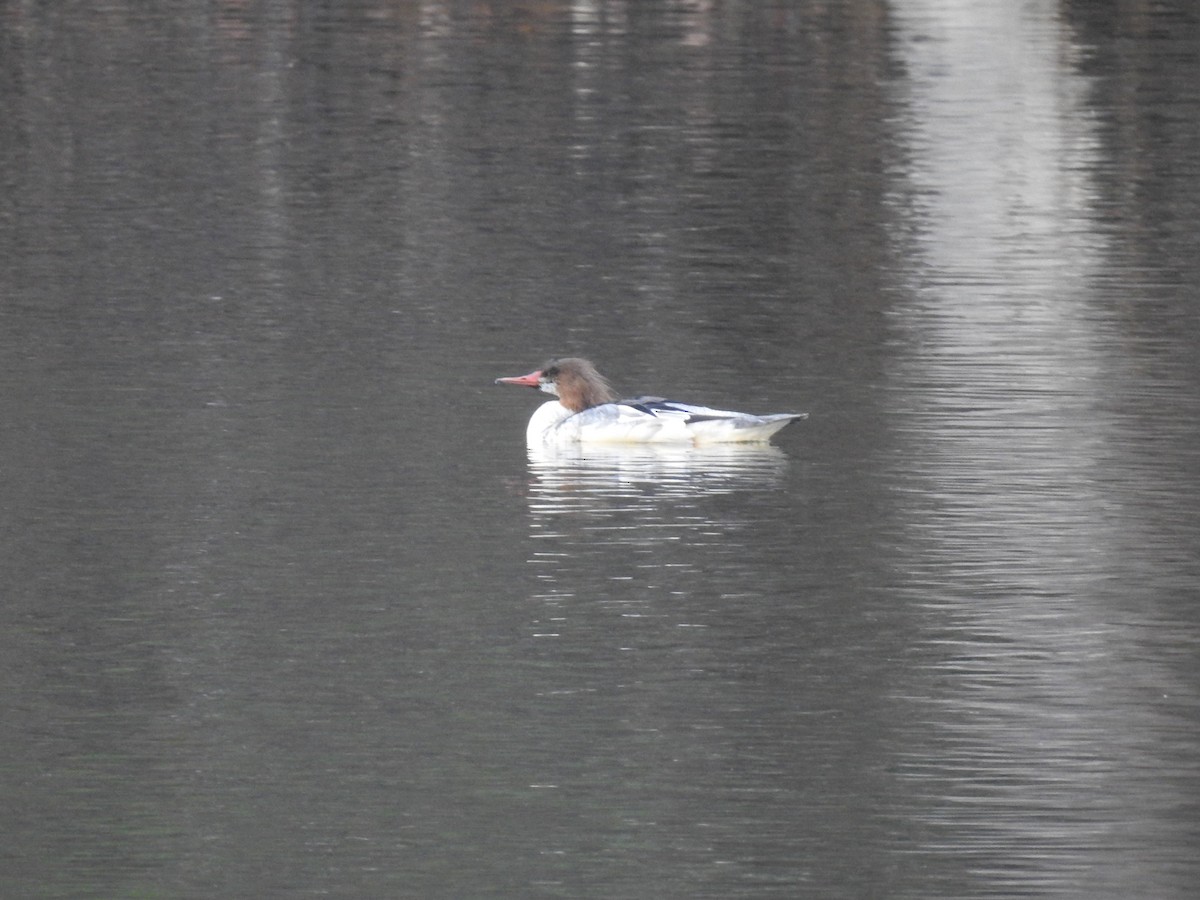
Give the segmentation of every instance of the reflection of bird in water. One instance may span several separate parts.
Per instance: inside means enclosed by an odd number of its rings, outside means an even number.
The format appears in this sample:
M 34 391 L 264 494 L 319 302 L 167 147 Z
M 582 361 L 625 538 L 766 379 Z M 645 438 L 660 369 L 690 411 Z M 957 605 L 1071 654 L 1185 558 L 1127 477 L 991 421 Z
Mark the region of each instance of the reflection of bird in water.
M 656 444 L 634 445 L 576 443 L 560 447 L 541 445 L 528 448 L 530 471 L 535 479 L 530 493 L 547 502 L 549 506 L 579 508 L 620 497 L 696 497 L 750 490 L 766 490 L 777 486 L 787 465 L 787 456 L 777 448 L 763 445 L 730 444 L 696 447 L 680 444 Z
M 730 444 L 701 447 L 663 444 L 612 445 L 576 443 L 566 447 L 530 447 L 528 504 L 531 545 L 528 561 L 534 568 L 537 587 L 533 597 L 547 609 L 538 618 L 539 635 L 561 634 L 570 609 L 586 603 L 621 611 L 622 616 L 649 615 L 668 594 L 675 599 L 664 608 L 673 608 L 693 591 L 710 591 L 712 582 L 703 575 L 712 568 L 736 567 L 746 555 L 763 499 L 776 496 L 786 481 L 789 459 L 779 448 L 764 445 Z
M 807 413 L 783 413 L 758 416 L 745 413 L 715 409 L 646 396 L 621 401 L 607 382 L 587 359 L 565 358 L 552 361 L 525 376 L 498 378 L 497 382 L 531 387 L 554 395 L 559 399 L 545 403 L 534 412 L 527 429 L 527 443 L 530 447 L 579 443 L 664 443 L 688 445 L 739 443 L 764 443 L 776 432 L 791 422 L 806 417 Z

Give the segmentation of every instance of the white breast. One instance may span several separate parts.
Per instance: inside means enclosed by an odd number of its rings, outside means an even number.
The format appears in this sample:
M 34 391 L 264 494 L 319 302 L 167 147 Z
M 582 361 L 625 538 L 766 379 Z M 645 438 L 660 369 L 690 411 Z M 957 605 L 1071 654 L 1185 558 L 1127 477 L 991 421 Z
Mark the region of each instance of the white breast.
M 539 406 L 530 419 L 527 428 L 527 446 L 537 446 L 551 439 L 556 430 L 559 423 L 574 414 L 558 401 L 550 401 Z

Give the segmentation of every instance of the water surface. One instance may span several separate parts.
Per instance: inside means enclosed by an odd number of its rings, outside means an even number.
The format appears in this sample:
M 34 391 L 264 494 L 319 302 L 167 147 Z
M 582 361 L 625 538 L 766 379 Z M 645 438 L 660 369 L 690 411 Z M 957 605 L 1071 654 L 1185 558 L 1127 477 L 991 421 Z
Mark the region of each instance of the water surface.
M 1200 20 L 1183 2 L 1107 9 L 1064 0 L 990 9 L 946 0 L 809 4 L 575 2 L 513 6 L 362 2 L 351 4 L 0 6 L 0 372 L 3 565 L 2 892 L 5 896 L 774 897 L 1191 897 L 1200 827 L 1200 526 L 1197 87 Z M 492 386 L 493 378 L 565 353 L 589 355 L 625 394 L 650 393 L 754 412 L 809 411 L 767 447 L 526 453 L 523 429 L 539 395 Z

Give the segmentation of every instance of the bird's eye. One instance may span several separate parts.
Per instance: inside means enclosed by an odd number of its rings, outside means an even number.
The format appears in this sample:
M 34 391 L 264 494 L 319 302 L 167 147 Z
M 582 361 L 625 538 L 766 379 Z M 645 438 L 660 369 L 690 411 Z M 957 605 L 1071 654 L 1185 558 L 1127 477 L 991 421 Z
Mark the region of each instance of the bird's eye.
M 557 367 L 553 366 L 543 370 L 542 374 L 543 378 L 552 379 L 556 377 L 559 371 Z

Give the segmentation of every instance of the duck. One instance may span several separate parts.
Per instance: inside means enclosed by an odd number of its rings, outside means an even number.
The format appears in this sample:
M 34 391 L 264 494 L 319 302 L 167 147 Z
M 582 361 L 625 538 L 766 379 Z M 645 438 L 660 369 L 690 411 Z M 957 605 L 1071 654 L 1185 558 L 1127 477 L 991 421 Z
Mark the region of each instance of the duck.
M 530 387 L 558 398 L 543 404 L 530 417 L 526 433 L 527 447 L 559 446 L 577 443 L 634 444 L 659 443 L 702 445 L 732 443 L 766 443 L 777 432 L 791 422 L 807 418 L 808 413 L 781 413 L 758 415 L 694 405 L 652 396 L 621 399 L 609 382 L 589 360 L 575 357 L 553 359 L 526 375 L 497 378 L 494 383 Z

